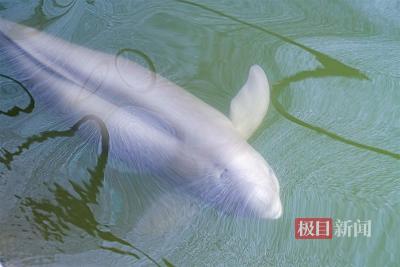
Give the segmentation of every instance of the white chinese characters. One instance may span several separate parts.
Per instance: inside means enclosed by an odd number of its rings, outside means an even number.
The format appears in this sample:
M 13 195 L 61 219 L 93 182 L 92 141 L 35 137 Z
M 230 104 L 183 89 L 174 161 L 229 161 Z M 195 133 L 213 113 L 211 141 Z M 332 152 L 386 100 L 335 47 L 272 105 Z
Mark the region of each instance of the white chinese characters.
M 326 217 L 324 218 L 295 218 L 295 239 L 331 239 L 334 237 L 367 237 L 371 237 L 371 220 L 362 220 L 358 219 L 354 221 L 350 220 L 346 220 L 336 219 L 335 221 L 331 218 Z
M 337 237 L 355 237 L 360 236 L 371 237 L 371 220 L 367 220 L 363 221 L 359 219 L 353 222 L 352 220 L 343 220 L 337 219 L 334 224 L 334 235 Z

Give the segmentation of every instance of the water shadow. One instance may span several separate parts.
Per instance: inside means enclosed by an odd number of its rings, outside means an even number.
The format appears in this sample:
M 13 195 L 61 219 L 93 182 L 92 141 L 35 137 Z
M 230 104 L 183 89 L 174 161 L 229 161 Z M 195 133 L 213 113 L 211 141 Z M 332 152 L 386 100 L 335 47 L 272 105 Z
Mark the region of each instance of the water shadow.
M 274 84 L 272 94 L 271 101 L 276 110 L 284 117 L 292 122 L 321 134 L 329 137 L 337 141 L 362 149 L 370 151 L 391 157 L 395 159 L 400 159 L 400 154 L 380 148 L 357 142 L 337 134 L 333 132 L 318 126 L 303 121 L 287 112 L 283 106 L 279 101 L 279 97 L 283 91 L 283 89 L 288 88 L 290 84 L 295 82 L 304 80 L 310 78 L 320 78 L 325 77 L 332 76 L 332 72 L 328 69 L 321 69 L 323 68 L 310 71 L 306 71 L 300 72 L 296 74 L 286 78 Z
M 33 15 L 29 18 L 21 22 L 23 24 L 35 27 L 41 30 L 45 28 L 49 25 L 65 15 L 74 7 L 77 1 L 76 0 L 72 0 L 68 3 L 64 4 L 59 3 L 57 0 L 51 0 L 52 3 L 54 7 L 66 10 L 64 11 L 58 15 L 52 17 L 48 17 L 44 12 L 46 5 L 46 3 L 50 1 L 48 0 L 40 0 L 37 6 L 35 7 Z
M 31 197 L 25 197 L 16 196 L 20 201 L 20 208 L 22 212 L 26 213 L 30 210 L 32 216 L 24 216 L 37 230 L 46 241 L 50 240 L 64 243 L 64 238 L 68 236 L 69 231 L 74 227 L 97 239 L 118 244 L 126 247 L 129 249 L 123 249 L 111 246 L 98 245 L 99 249 L 140 259 L 143 256 L 156 266 L 162 266 L 157 261 L 144 251 L 125 240 L 113 234 L 111 231 L 107 230 L 107 226 L 98 223 L 89 205 L 97 204 L 97 198 L 103 185 L 104 177 L 104 172 L 108 161 L 109 145 L 109 134 L 105 124 L 102 120 L 89 114 L 81 119 L 69 129 L 64 131 L 47 131 L 37 135 L 30 137 L 12 153 L 8 152 L 6 159 L 2 158 L 2 163 L 9 167 L 14 158 L 30 148 L 34 143 L 41 143 L 52 138 L 69 137 L 74 136 L 79 129 L 81 125 L 89 121 L 94 121 L 99 126 L 101 135 L 101 152 L 93 169 L 87 169 L 90 177 L 88 182 L 78 183 L 69 179 L 69 184 L 73 187 L 73 192 L 71 192 L 60 184 L 56 183 L 50 185 L 45 183 L 46 188 L 53 194 L 53 201 L 47 199 L 35 199 Z
M 282 104 L 278 100 L 279 96 L 285 88 L 287 88 L 292 83 L 310 78 L 334 77 L 336 76 L 364 80 L 369 80 L 369 77 L 357 69 L 347 65 L 333 58 L 328 55 L 306 46 L 282 35 L 264 28 L 255 24 L 250 23 L 230 15 L 204 5 L 184 0 L 175 0 L 175 1 L 193 6 L 226 18 L 243 25 L 268 34 L 275 37 L 288 44 L 294 45 L 307 52 L 313 55 L 317 61 L 321 63 L 322 67 L 307 71 L 301 71 L 293 75 L 283 79 L 272 86 L 273 90 L 272 89 L 271 101 L 277 112 L 290 121 L 315 132 L 326 136 L 338 141 L 358 148 L 367 150 L 384 155 L 389 156 L 396 159 L 400 159 L 400 154 L 377 147 L 365 144 L 349 139 L 323 128 L 306 122 L 288 113 Z M 265 126 L 264 127 L 260 127 L 252 138 L 253 139 L 257 137 L 262 131 Z
M 0 115 L 11 116 L 9 117 L 14 117 L 18 116 L 21 112 L 24 113 L 31 113 L 33 110 L 35 106 L 35 102 L 33 97 L 29 91 L 22 83 L 15 79 L 9 76 L 0 73 L 0 77 L 10 81 L 16 84 L 23 90 L 24 90 L 27 95 L 29 99 L 29 101 L 28 105 L 24 108 L 18 107 L 19 106 L 14 106 L 10 109 L 6 111 L 4 111 L 0 110 Z
M 121 48 L 116 54 L 114 60 L 114 64 L 119 76 L 124 83 L 129 87 L 131 87 L 138 89 L 136 84 L 131 84 L 128 79 L 125 78 L 122 71 L 121 72 L 121 67 L 119 63 L 119 59 L 125 56 L 125 57 L 129 55 L 136 55 L 145 61 L 145 62 L 147 66 L 143 66 L 146 67 L 150 70 L 149 75 L 152 77 L 149 77 L 150 80 L 147 85 L 143 86 L 145 87 L 140 89 L 144 92 L 151 90 L 156 81 L 156 68 L 154 63 L 148 55 L 142 51 L 137 49 L 129 48 Z M 143 77 L 144 81 L 146 77 Z M 140 65 L 138 61 L 137 64 L 139 64 Z

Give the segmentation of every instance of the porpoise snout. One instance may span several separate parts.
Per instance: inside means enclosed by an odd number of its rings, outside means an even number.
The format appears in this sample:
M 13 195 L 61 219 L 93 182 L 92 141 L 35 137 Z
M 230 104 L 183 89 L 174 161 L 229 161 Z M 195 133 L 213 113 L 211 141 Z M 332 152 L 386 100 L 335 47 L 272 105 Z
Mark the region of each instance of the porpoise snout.
M 272 204 L 272 208 L 269 215 L 271 219 L 277 219 L 281 217 L 283 212 L 282 204 L 281 203 L 280 199 L 278 199 Z
M 257 187 L 253 189 L 253 190 L 249 197 L 250 197 L 248 204 L 253 213 L 258 217 L 268 219 L 277 219 L 281 217 L 283 210 L 280 198 L 279 193 L 275 192 L 271 192 L 270 190 L 266 190 L 263 188 Z

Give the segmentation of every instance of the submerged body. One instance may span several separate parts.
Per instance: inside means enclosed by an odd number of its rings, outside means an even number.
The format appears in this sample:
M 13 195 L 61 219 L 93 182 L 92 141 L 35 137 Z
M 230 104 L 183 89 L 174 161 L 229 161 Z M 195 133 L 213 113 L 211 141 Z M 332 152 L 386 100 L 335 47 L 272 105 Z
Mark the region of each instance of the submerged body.
M 252 214 L 264 218 L 279 218 L 282 210 L 279 194 L 279 183 L 274 173 L 262 156 L 249 145 L 246 140 L 257 127 L 266 113 L 269 99 L 268 82 L 262 69 L 258 66 L 253 66 L 250 70 L 248 81 L 232 102 L 230 119 L 170 81 L 131 61 L 71 44 L 36 30 L 0 19 L 0 60 L 10 65 L 10 75 L 24 84 L 32 94 L 37 102 L 52 106 L 64 112 L 82 116 L 91 114 L 103 119 L 110 133 L 110 153 L 112 158 L 125 164 L 138 172 L 150 173 L 166 179 L 189 190 L 202 199 L 228 212 L 236 214 Z

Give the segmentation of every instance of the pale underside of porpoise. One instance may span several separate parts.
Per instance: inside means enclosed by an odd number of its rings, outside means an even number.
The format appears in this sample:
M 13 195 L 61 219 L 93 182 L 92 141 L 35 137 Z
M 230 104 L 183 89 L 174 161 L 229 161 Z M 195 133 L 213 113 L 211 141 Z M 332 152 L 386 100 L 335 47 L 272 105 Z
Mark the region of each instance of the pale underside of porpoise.
M 138 173 L 147 173 L 166 179 L 177 186 L 181 186 L 204 201 L 232 214 L 250 214 L 264 218 L 279 218 L 282 213 L 278 181 L 274 173 L 262 156 L 249 145 L 246 141 L 262 122 L 268 108 L 269 100 L 269 87 L 267 78 L 261 67 L 255 65 L 250 68 L 248 80 L 232 101 L 229 118 L 170 81 L 131 61 L 96 51 L 70 43 L 31 28 L 0 19 L 0 56 L 1 64 L 8 64 L 9 75 L 24 84 L 39 104 L 43 103 L 64 111 L 82 115 L 94 115 L 104 120 L 110 135 L 110 157 L 117 161 L 122 162 Z

